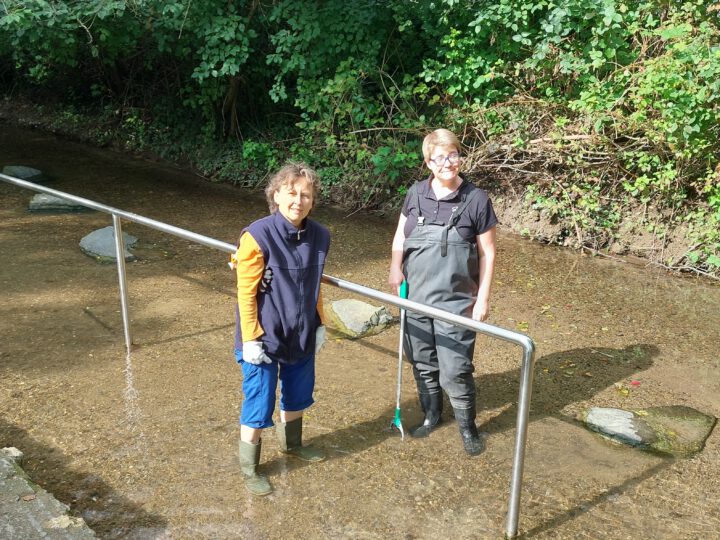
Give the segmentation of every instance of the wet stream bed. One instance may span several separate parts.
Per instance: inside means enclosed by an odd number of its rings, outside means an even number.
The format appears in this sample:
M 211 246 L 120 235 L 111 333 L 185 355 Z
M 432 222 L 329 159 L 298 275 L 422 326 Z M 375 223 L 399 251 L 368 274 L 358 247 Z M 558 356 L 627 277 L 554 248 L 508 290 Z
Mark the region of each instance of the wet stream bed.
M 269 498 L 254 498 L 245 491 L 237 463 L 241 374 L 233 358 L 233 279 L 225 254 L 128 222 L 123 230 L 139 238 L 138 261 L 127 265 L 131 323 L 136 349 L 126 358 L 115 265 L 101 265 L 79 251 L 78 241 L 91 231 L 112 224 L 110 216 L 100 213 L 52 215 L 26 212 L 34 193 L 0 182 L 0 446 L 17 446 L 26 456 L 25 469 L 34 480 L 83 517 L 100 538 L 403 538 L 500 538 L 503 534 L 512 463 L 521 348 L 480 335 L 476 353 L 479 424 L 488 434 L 488 451 L 474 459 L 464 455 L 456 426 L 449 420 L 427 440 L 402 440 L 388 428 L 394 413 L 398 327 L 359 341 L 330 339 L 317 360 L 316 404 L 306 413 L 305 440 L 326 450 L 329 460 L 311 465 L 280 455 L 272 429 L 265 433 L 261 466 L 276 490 Z M 520 514 L 521 538 L 720 538 L 720 434 L 715 429 L 702 453 L 688 459 L 672 460 L 606 442 L 574 421 L 576 413 L 588 406 L 631 408 L 683 404 L 720 417 L 720 288 L 712 283 L 670 276 L 653 268 L 583 255 L 521 239 L 501 231 L 490 323 L 529 334 L 538 347 Z M 51 187 L 232 243 L 242 227 L 268 212 L 262 197 L 229 186 L 212 184 L 174 167 L 63 141 L 47 134 L 4 127 L 0 135 L 0 165 L 20 164 L 41 169 L 52 178 Z M 330 228 L 334 239 L 325 273 L 385 291 L 394 221 L 319 207 L 313 216 Z M 420 418 L 410 367 L 405 365 L 402 403 L 405 426 Z M 324 285 L 326 302 L 353 295 Z

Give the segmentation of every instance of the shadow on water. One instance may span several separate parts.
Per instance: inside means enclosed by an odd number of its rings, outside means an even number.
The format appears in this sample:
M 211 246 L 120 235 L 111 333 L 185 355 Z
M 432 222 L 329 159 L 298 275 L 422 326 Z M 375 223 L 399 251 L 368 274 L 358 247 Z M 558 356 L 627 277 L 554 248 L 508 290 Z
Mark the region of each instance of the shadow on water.
M 353 424 L 343 428 L 335 429 L 331 432 L 310 437 L 304 439 L 303 444 L 315 446 L 322 449 L 326 455 L 326 461 L 346 458 L 353 455 L 358 455 L 371 448 L 381 444 L 390 437 L 400 439 L 399 433 L 391 429 L 391 423 L 395 409 L 392 407 L 385 410 L 377 417 L 366 421 Z M 314 465 L 314 464 L 290 457 L 284 456 L 272 459 L 264 464 L 264 472 L 272 476 L 280 475 L 284 471 L 291 471 Z M 275 437 L 274 428 L 269 428 L 265 437 Z M 406 432 L 406 442 L 408 436 Z
M 637 344 L 618 349 L 600 347 L 571 349 L 543 356 L 536 361 L 529 420 L 537 420 L 547 416 L 564 417 L 561 412 L 567 405 L 588 400 L 600 391 L 652 366 L 653 358 L 660 352 L 655 345 Z M 516 423 L 518 393 L 520 374 L 518 369 L 501 373 L 481 375 L 476 378 L 479 411 L 507 407 L 498 415 L 486 421 L 479 429 L 492 433 L 514 428 Z
M 599 494 L 589 499 L 577 504 L 572 508 L 533 528 L 518 535 L 518 539 L 532 538 L 545 532 L 554 530 L 566 523 L 584 514 L 589 512 L 594 508 L 612 499 L 627 493 L 631 492 L 643 482 L 657 475 L 670 467 L 675 463 L 674 459 L 668 458 L 646 469 L 640 474 L 606 490 Z
M 146 347 L 170 343 L 178 342 L 185 339 L 196 337 L 208 334 L 212 334 L 220 331 L 221 330 L 225 330 L 236 327 L 234 322 L 222 325 L 214 326 L 207 329 L 201 330 L 194 332 L 173 335 L 172 337 L 161 339 L 144 341 L 139 344 L 133 344 L 133 349 L 141 347 Z M 119 332 L 123 331 L 120 328 Z
M 563 409 L 572 404 L 591 400 L 599 392 L 650 368 L 660 351 L 657 346 L 649 344 L 635 344 L 620 348 L 596 347 L 577 348 L 541 356 L 536 362 L 529 422 L 536 422 L 547 417 L 555 418 L 572 425 L 579 426 L 578 422 L 568 416 Z M 515 429 L 520 373 L 519 368 L 499 373 L 482 374 L 475 378 L 478 394 L 479 421 L 485 413 L 485 422 L 478 426 L 480 430 L 493 434 Z M 595 507 L 628 493 L 644 482 L 660 474 L 675 462 L 671 459 L 663 459 L 615 485 L 609 485 L 598 494 L 577 496 L 569 509 L 561 509 L 531 529 L 523 532 L 520 538 L 530 538 L 555 530 L 589 512 Z M 400 437 L 388 429 L 395 409 L 388 407 L 377 418 L 315 437 L 312 442 L 326 448 L 342 446 L 352 455 L 356 455 L 373 446 L 381 444 L 389 437 Z M 403 401 L 402 408 L 406 428 L 421 419 L 422 414 L 415 398 Z M 389 356 L 388 348 L 365 342 L 362 346 L 378 353 Z M 268 464 L 270 473 L 277 474 L 282 470 L 282 463 L 273 462 Z M 303 463 L 288 460 L 287 469 L 303 467 Z M 328 459 L 339 458 L 341 454 L 331 453 Z M 407 384 L 415 386 L 411 379 Z M 494 414 L 488 420 L 486 414 Z
M 76 470 L 71 466 L 69 458 L 58 449 L 39 442 L 24 430 L 0 417 L 0 447 L 13 446 L 19 449 L 25 455 L 24 470 L 34 482 L 42 479 L 42 488 L 70 507 L 71 513 L 81 516 L 99 537 L 123 537 L 132 536 L 134 532 L 143 531 L 143 538 L 155 538 L 161 536 L 167 527 L 167 521 L 160 515 L 149 513 L 143 509 L 142 504 L 134 502 L 122 496 L 97 475 Z
M 557 416 L 563 420 L 562 409 L 570 404 L 591 399 L 595 394 L 612 385 L 650 368 L 653 364 L 653 358 L 659 354 L 658 346 L 650 344 L 633 344 L 620 349 L 603 347 L 580 348 L 549 354 L 536 360 L 530 411 L 530 420 L 536 420 L 548 416 Z M 500 373 L 482 374 L 475 377 L 478 411 L 479 415 L 485 410 L 505 408 L 501 413 L 477 427 L 488 432 L 497 432 L 516 428 L 517 402 L 520 383 L 520 367 Z M 397 354 L 383 346 L 363 341 L 357 341 L 365 347 L 390 358 Z M 403 411 L 421 414 L 417 399 L 402 401 L 401 407 Z M 412 376 L 404 378 L 403 385 L 408 384 L 415 388 Z M 374 426 L 384 422 L 384 417 L 367 423 Z M 446 395 L 444 410 L 451 412 Z M 476 360 L 476 369 L 482 372 L 482 364 Z M 394 412 L 394 408 L 390 408 L 387 413 L 390 420 Z
M 660 353 L 656 346 L 647 344 L 636 344 L 620 349 L 601 347 L 572 349 L 543 356 L 536 361 L 530 412 L 530 421 L 550 416 L 565 419 L 561 409 L 572 403 L 589 400 L 598 392 L 652 366 L 652 359 Z M 516 428 L 517 400 L 520 382 L 520 368 L 501 373 L 480 375 L 475 378 L 478 395 L 478 411 L 505 408 L 502 412 L 478 427 L 482 430 L 493 433 Z M 390 407 L 382 416 L 363 425 L 371 432 L 390 420 L 395 410 Z M 402 411 L 421 415 L 416 398 L 402 402 Z M 386 355 L 390 352 L 384 347 L 364 342 L 364 346 Z M 445 410 L 452 412 L 445 402 Z M 377 443 L 386 437 L 377 437 Z
M 650 367 L 659 351 L 655 345 L 637 344 L 620 349 L 606 348 L 580 348 L 546 355 L 536 361 L 535 375 L 529 421 L 536 421 L 548 416 L 572 422 L 562 411 L 567 405 L 591 399 L 598 392 L 633 375 Z M 335 449 L 327 453 L 329 460 L 348 455 L 357 454 L 382 443 L 389 438 L 400 438 L 399 432 L 390 429 L 395 409 L 391 405 L 375 418 L 315 436 L 305 442 L 327 449 Z M 492 434 L 515 429 L 520 373 L 520 368 L 502 373 L 482 375 L 475 379 L 478 392 L 479 419 L 483 410 L 503 409 L 500 413 L 478 426 L 479 430 Z M 415 398 L 401 403 L 405 429 L 421 420 L 422 413 Z M 265 464 L 269 473 L 276 474 L 283 468 L 290 470 L 305 467 L 305 463 L 298 460 L 282 458 Z M 388 351 L 385 347 L 364 341 L 363 346 L 387 356 Z M 414 385 L 412 380 L 403 383 Z M 451 414 L 451 408 L 446 406 L 446 410 Z

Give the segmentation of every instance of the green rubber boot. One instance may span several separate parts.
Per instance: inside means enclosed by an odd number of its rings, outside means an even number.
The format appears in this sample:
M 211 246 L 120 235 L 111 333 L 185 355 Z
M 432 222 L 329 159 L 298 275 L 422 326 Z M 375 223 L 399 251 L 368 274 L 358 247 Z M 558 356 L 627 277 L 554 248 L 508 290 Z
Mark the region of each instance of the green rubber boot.
M 294 456 L 309 462 L 316 462 L 323 461 L 326 457 L 320 450 L 310 447 L 302 447 L 302 417 L 286 423 L 280 421 L 276 427 L 276 431 L 280 444 L 280 450 L 284 453 Z
M 257 474 L 256 470 L 259 463 L 262 442 L 261 440 L 256 444 L 240 441 L 239 446 L 239 454 L 240 466 L 244 479 L 245 486 L 253 495 L 264 496 L 270 494 L 273 490 L 266 477 Z

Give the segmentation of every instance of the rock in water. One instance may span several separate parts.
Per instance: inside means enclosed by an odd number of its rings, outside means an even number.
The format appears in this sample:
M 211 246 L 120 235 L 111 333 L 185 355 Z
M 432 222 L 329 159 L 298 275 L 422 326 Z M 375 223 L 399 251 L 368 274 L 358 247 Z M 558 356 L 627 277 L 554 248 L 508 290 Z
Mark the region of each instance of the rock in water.
M 17 165 L 10 165 L 3 167 L 2 174 L 23 180 L 35 183 L 43 183 L 47 181 L 47 179 L 44 174 L 40 170 L 29 167 Z
M 610 408 L 591 408 L 581 413 L 580 418 L 588 428 L 616 441 L 650 451 L 680 457 L 688 457 L 702 450 L 705 443 L 716 423 L 716 418 L 686 406 L 664 406 L 632 411 Z
M 676 405 L 678 406 L 668 406 L 652 407 L 635 411 L 655 432 L 657 436 L 657 442 L 650 447 L 655 451 L 681 457 L 687 457 L 701 451 L 704 447 L 705 442 L 711 433 L 717 420 L 714 416 L 710 416 L 690 407 Z
M 80 243 L 80 247 L 83 252 L 88 255 L 103 263 L 116 262 L 116 256 L 114 230 L 114 226 L 109 226 L 94 231 L 83 238 Z M 128 250 L 137 243 L 137 238 L 123 232 L 124 252 L 125 261 L 132 261 L 136 260 L 136 256 Z
M 584 419 L 587 426 L 591 429 L 620 442 L 634 446 L 645 446 L 654 441 L 654 434 L 645 423 L 637 419 L 634 413 L 620 409 L 608 408 L 591 408 Z
M 78 204 L 66 199 L 42 193 L 34 196 L 30 202 L 28 208 L 29 212 L 42 213 L 72 213 L 92 211 L 92 209 Z
M 344 299 L 332 302 L 330 308 L 327 312 L 332 328 L 344 336 L 351 338 L 358 338 L 379 333 L 387 327 L 394 319 L 385 307 L 377 307 L 355 299 Z

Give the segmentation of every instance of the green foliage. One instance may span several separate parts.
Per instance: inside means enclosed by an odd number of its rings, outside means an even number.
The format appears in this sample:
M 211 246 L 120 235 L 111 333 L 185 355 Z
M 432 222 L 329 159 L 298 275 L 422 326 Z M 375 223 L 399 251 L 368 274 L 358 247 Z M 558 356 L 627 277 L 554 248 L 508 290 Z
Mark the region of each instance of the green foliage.
M 692 247 L 686 255 L 687 261 L 690 267 L 698 268 L 716 276 L 720 270 L 720 210 L 709 211 L 701 208 L 688 213 L 684 218 L 690 229 L 689 237 L 693 242 Z
M 235 181 L 235 183 L 240 183 L 246 186 L 253 186 L 257 185 L 265 178 L 269 171 L 277 170 L 281 164 L 280 152 L 268 142 L 246 139 L 242 145 L 242 160 L 240 163 L 244 174 L 238 176 L 244 179 L 241 182 Z
M 374 166 L 374 174 L 379 176 L 383 175 L 387 176 L 388 181 L 387 183 L 393 186 L 398 184 L 404 171 L 417 165 L 422 159 L 419 153 L 414 151 L 406 151 L 401 148 L 395 148 L 388 146 L 380 146 L 376 151 L 371 160 Z
M 470 2 L 452 10 L 452 14 L 438 21 L 452 26 L 445 26 L 436 55 L 425 62 L 424 81 L 440 84 L 450 96 L 487 105 L 514 94 L 520 89 L 548 98 L 557 98 L 578 92 L 585 81 L 596 79 L 614 70 L 616 66 L 631 63 L 637 54 L 633 48 L 632 37 L 640 18 L 653 7 L 652 2 L 625 3 L 608 0 L 570 0 L 560 3 L 549 0 L 501 0 L 497 2 Z
M 238 11 L 245 4 L 215 0 L 206 0 L 199 2 L 168 2 L 159 0 L 109 1 L 80 0 L 72 2 L 41 0 L 8 0 L 0 14 L 0 55 L 12 58 L 18 75 L 34 83 L 75 87 L 75 94 L 109 97 L 123 106 L 150 108 L 160 100 L 174 101 L 174 107 L 188 107 L 198 112 L 208 124 L 216 123 L 216 104 L 225 94 L 228 77 L 237 76 L 251 53 L 250 43 L 256 36 L 255 30 L 248 27 L 248 17 Z M 153 91 L 162 89 L 159 96 Z
M 316 90 L 317 79 L 321 79 L 320 86 L 326 81 L 333 78 L 336 72 L 336 67 L 345 62 L 345 67 L 338 68 L 338 72 L 347 71 L 347 64 L 366 59 L 375 60 L 389 28 L 379 23 L 383 13 L 383 3 L 373 0 L 350 2 L 331 0 L 324 2 L 298 2 L 291 0 L 281 0 L 274 5 L 268 21 L 277 25 L 270 39 L 273 49 L 267 56 L 267 63 L 276 67 L 273 86 L 269 92 L 275 101 L 289 99 L 289 86 L 297 87 L 297 97 L 302 101 L 310 98 L 310 94 Z M 311 101 L 301 108 L 313 108 Z
M 30 79 L 39 83 L 47 82 L 59 69 L 76 67 L 78 63 L 79 33 L 77 24 L 73 19 L 70 8 L 63 3 L 58 4 L 43 0 L 33 0 L 24 2 L 10 2 L 3 7 L 4 13 L 0 10 L 0 32 L 2 36 L 2 52 L 11 57 L 17 70 L 25 70 Z
M 78 128 L 81 115 L 93 110 L 102 120 L 96 137 L 135 151 L 150 148 L 172 158 L 187 157 L 208 177 L 254 187 L 287 158 L 304 159 L 320 169 L 327 199 L 355 208 L 385 208 L 400 201 L 408 186 L 421 175 L 420 141 L 425 132 L 444 125 L 462 134 L 474 172 L 490 172 L 510 185 L 525 187 L 527 203 L 563 225 L 567 236 L 598 249 L 608 245 L 631 209 L 650 205 L 667 218 L 664 227 L 686 226 L 693 247 L 682 263 L 717 274 L 720 154 L 720 34 L 717 15 L 706 0 L 618 0 L 438 0 L 431 2 L 391 0 L 102 0 L 6 0 L 0 4 L 0 78 L 11 89 L 66 106 L 55 121 Z

